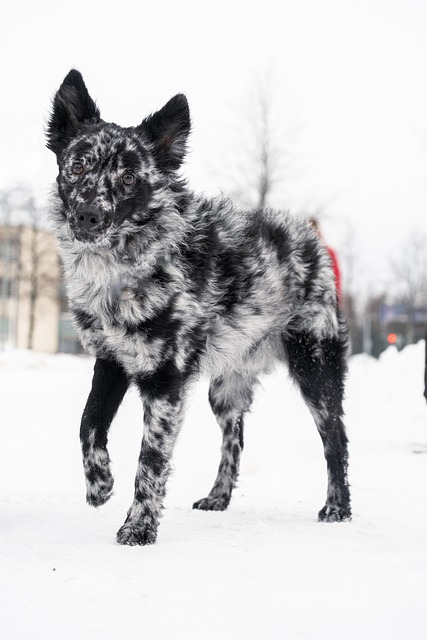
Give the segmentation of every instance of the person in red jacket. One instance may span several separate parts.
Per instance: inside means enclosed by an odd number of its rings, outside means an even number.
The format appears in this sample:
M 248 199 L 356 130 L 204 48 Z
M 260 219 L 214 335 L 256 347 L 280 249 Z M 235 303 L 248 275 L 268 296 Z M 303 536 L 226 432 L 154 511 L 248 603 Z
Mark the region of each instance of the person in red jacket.
M 341 274 L 340 270 L 337 256 L 335 251 L 325 243 L 324 239 L 320 230 L 319 223 L 317 219 L 313 217 L 309 218 L 309 222 L 321 241 L 322 241 L 330 256 L 334 274 L 338 300 L 340 303 L 342 298 L 341 279 Z

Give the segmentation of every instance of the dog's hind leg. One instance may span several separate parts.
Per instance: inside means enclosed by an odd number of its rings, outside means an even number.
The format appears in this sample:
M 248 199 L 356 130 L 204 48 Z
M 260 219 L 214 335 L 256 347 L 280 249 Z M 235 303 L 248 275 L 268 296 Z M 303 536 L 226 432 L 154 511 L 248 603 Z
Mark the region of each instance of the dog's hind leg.
M 237 374 L 232 376 L 223 376 L 216 379 L 211 383 L 209 391 L 209 401 L 212 409 L 221 428 L 223 438 L 221 452 L 221 459 L 216 480 L 208 496 L 194 503 L 193 508 L 201 510 L 224 510 L 228 507 L 233 489 L 236 483 L 239 470 L 240 457 L 243 446 L 244 413 L 249 409 L 252 401 L 255 379 L 247 379 Z
M 284 343 L 290 374 L 300 387 L 302 395 L 311 411 L 323 443 L 328 473 L 328 483 L 326 503 L 318 515 L 320 521 L 341 521 L 351 519 L 350 496 L 347 473 L 348 460 L 347 439 L 343 422 L 343 409 L 344 381 L 346 370 L 347 333 L 343 323 L 337 335 L 327 338 L 319 339 L 312 333 L 308 331 L 295 332 L 284 337 Z
M 105 503 L 111 496 L 114 482 L 110 467 L 110 461 L 107 446 L 109 428 L 129 386 L 129 380 L 122 367 L 115 362 L 97 358 L 95 362 L 92 386 L 81 420 L 80 435 L 87 492 L 87 502 L 94 506 L 99 506 Z

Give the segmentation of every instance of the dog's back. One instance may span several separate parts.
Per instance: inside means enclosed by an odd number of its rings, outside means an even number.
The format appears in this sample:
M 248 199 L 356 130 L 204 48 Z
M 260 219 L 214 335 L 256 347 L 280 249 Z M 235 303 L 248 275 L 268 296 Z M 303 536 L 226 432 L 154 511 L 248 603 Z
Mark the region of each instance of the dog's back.
M 221 198 L 207 200 L 194 198 L 191 204 L 191 232 L 183 253 L 187 279 L 187 290 L 193 294 L 189 309 L 188 323 L 193 322 L 198 314 L 208 339 L 207 360 L 203 366 L 218 374 L 221 369 L 248 367 L 258 347 L 268 341 L 269 360 L 284 357 L 281 336 L 288 328 L 304 330 L 307 318 L 319 340 L 338 332 L 336 293 L 328 256 L 304 220 L 297 219 L 285 212 L 269 210 L 243 211 L 236 209 L 229 199 Z

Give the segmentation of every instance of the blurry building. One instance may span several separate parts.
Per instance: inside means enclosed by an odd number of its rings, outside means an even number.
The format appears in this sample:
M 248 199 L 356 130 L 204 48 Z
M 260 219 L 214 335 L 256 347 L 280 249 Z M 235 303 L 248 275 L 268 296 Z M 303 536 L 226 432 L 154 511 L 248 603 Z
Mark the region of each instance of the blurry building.
M 28 348 L 43 352 L 54 353 L 61 351 L 77 353 L 81 350 L 77 337 L 71 323 L 66 304 L 58 251 L 54 237 L 48 231 L 24 225 L 16 226 L 0 226 L 0 347 Z

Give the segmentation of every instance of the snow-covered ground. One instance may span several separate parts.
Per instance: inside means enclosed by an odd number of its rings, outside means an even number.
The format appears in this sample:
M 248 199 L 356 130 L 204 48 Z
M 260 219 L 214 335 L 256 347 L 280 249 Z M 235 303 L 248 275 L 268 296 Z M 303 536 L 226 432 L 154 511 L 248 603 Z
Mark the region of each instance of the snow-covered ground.
M 128 394 L 112 428 L 109 445 L 116 479 L 115 494 L 107 505 L 97 510 L 86 505 L 78 433 L 80 415 L 90 386 L 92 359 L 13 352 L 0 354 L 1 423 L 0 480 L 0 637 L 5 639 L 90 640 L 131 637 L 153 640 L 232 640 L 335 639 L 415 640 L 427 638 L 427 454 L 413 453 L 427 444 L 427 406 L 422 395 L 424 342 L 398 352 L 390 347 L 378 361 L 361 355 L 351 358 L 346 404 L 347 424 L 351 447 L 350 475 L 354 516 L 351 523 L 317 523 L 316 514 L 325 501 L 326 473 L 320 440 L 308 411 L 282 369 L 264 379 L 246 427 L 246 442 L 239 483 L 228 511 L 221 513 L 192 512 L 191 503 L 208 492 L 215 476 L 219 457 L 219 431 L 207 405 L 207 384 L 203 381 L 196 387 L 179 442 L 157 545 L 146 547 L 121 547 L 114 540 L 130 503 L 142 429 L 142 410 L 136 392 Z

